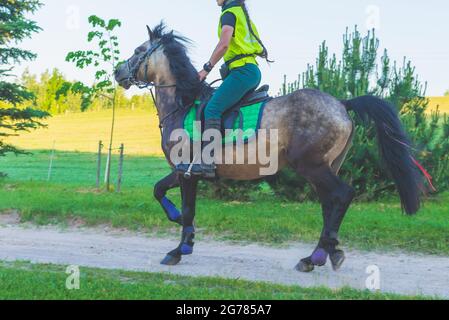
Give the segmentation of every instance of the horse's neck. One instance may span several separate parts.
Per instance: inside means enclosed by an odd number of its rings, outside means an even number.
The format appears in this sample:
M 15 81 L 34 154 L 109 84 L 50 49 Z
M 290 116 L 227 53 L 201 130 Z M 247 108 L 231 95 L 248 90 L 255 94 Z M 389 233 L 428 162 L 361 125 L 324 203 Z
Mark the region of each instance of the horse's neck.
M 156 105 L 159 116 L 161 120 L 173 111 L 176 107 L 176 88 L 157 88 L 156 91 Z
M 162 147 L 165 154 L 169 153 L 173 143 L 170 142 L 170 137 L 173 131 L 181 128 L 182 124 L 181 118 L 185 114 L 182 112 L 175 112 L 179 107 L 176 98 L 176 88 L 161 88 L 156 90 L 157 110 L 158 108 L 159 120 L 163 126 L 162 137 Z

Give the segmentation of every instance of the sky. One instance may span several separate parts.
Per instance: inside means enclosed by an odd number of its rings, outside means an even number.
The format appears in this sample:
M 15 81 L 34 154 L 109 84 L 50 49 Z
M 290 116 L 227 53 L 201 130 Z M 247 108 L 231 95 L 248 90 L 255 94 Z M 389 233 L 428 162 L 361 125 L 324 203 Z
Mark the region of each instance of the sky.
M 322 41 L 326 39 L 330 52 L 341 56 L 342 36 L 348 26 L 352 30 L 356 24 L 363 35 L 375 26 L 380 42 L 380 53 L 387 47 L 391 59 L 402 63 L 404 55 L 413 62 L 421 80 L 428 83 L 427 96 L 443 95 L 449 88 L 449 0 L 430 0 L 424 1 L 412 0 L 316 0 L 312 1 L 292 0 L 246 0 L 248 8 L 274 63 L 270 65 L 260 60 L 263 77 L 262 82 L 271 85 L 273 95 L 280 89 L 284 74 L 291 80 L 295 80 L 299 74 L 306 70 L 307 64 L 314 64 Z M 200 68 L 209 58 L 217 42 L 217 26 L 221 10 L 213 0 L 41 0 L 45 5 L 32 17 L 43 28 L 42 32 L 20 45 L 38 54 L 38 58 L 34 61 L 17 66 L 15 73 L 20 74 L 26 67 L 36 74 L 55 67 L 61 70 L 68 79 L 92 82 L 94 73 L 90 70 L 81 71 L 64 60 L 67 52 L 89 48 L 86 40 L 89 29 L 87 19 L 92 13 L 106 19 L 119 18 L 123 24 L 118 32 L 123 60 L 131 56 L 134 49 L 147 39 L 146 25 L 155 26 L 163 19 L 169 27 L 193 40 L 190 56 L 196 67 Z M 219 77 L 217 67 L 207 80 L 213 80 Z M 132 93 L 138 92 L 135 88 Z

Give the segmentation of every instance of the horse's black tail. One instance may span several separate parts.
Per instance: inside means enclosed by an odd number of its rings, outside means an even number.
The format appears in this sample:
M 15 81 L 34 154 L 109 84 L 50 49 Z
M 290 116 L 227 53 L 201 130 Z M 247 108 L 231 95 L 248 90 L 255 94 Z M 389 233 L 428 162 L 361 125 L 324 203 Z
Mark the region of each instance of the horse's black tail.
M 382 159 L 384 162 L 395 183 L 400 195 L 402 205 L 406 213 L 410 215 L 416 214 L 420 207 L 420 197 L 423 186 L 421 176 L 415 163 L 411 151 L 411 144 L 409 139 L 403 128 L 400 120 L 393 106 L 384 100 L 373 96 L 363 96 L 350 100 L 342 101 L 346 108 L 355 112 L 365 125 L 369 124 L 370 120 L 374 121 L 377 130 L 379 147 Z

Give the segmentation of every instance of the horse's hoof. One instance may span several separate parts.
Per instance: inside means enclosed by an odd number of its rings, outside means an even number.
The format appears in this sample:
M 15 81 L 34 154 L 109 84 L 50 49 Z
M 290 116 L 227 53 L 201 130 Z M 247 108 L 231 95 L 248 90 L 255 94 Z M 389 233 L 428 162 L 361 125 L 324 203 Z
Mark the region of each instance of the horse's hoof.
M 343 251 L 341 250 L 336 250 L 332 255 L 331 253 L 330 258 L 332 265 L 334 271 L 338 271 L 341 267 L 343 263 L 345 260 L 345 255 Z
M 327 261 L 328 255 L 328 254 L 324 249 L 320 248 L 319 248 L 315 250 L 311 257 L 311 262 L 313 265 L 321 267 L 325 265 Z
M 295 269 L 300 272 L 304 273 L 308 273 L 313 271 L 314 270 L 314 266 L 310 259 L 311 258 L 307 258 L 302 260 L 296 265 Z
M 172 255 L 168 254 L 161 262 L 162 265 L 170 266 L 174 266 L 177 265 L 181 261 L 182 257 L 181 255 Z

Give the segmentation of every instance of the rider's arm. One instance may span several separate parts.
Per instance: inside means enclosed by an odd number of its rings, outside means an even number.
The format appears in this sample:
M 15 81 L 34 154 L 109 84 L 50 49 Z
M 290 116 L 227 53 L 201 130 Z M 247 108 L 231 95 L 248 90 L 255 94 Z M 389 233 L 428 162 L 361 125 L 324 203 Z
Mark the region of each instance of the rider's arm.
M 222 33 L 220 39 L 220 40 L 213 53 L 209 61 L 210 61 L 211 65 L 214 66 L 223 58 L 227 51 L 234 33 L 234 27 L 226 25 L 222 27 Z
M 208 70 L 203 70 L 199 72 L 199 77 L 201 81 L 205 80 L 208 74 L 217 63 L 223 58 L 227 51 L 231 42 L 232 37 L 234 36 L 234 32 L 236 25 L 236 18 L 234 14 L 230 12 L 226 12 L 221 18 L 222 31 L 221 35 L 220 40 L 213 53 L 208 63 L 203 67 Z
M 232 38 L 234 33 L 234 27 L 228 25 L 224 25 L 222 29 L 222 33 L 220 39 L 220 40 L 213 53 L 209 61 L 210 65 L 211 69 L 212 68 L 223 58 L 229 47 Z M 203 69 L 199 72 L 199 76 L 201 82 L 202 81 L 206 78 L 209 73 Z

